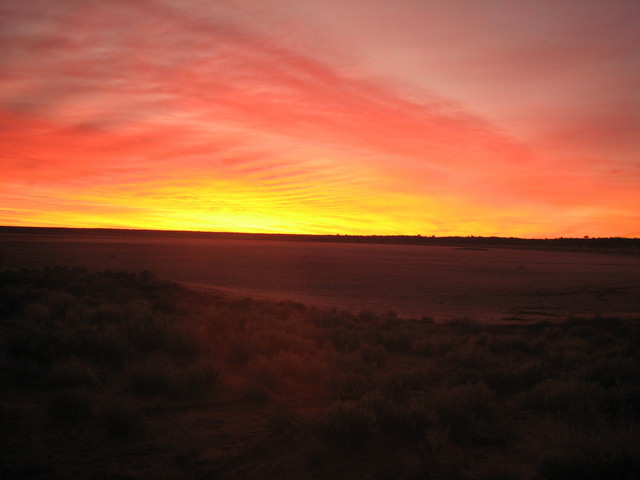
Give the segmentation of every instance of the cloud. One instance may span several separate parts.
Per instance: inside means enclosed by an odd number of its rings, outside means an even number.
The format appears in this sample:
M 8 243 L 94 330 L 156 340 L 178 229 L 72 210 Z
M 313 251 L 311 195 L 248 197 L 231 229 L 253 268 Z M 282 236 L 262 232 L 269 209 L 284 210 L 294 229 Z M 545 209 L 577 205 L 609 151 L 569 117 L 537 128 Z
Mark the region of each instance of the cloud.
M 280 228 L 289 222 L 291 231 L 333 231 L 337 228 L 353 231 L 417 231 L 431 224 L 450 231 L 477 224 L 463 219 L 472 211 L 495 234 L 516 212 L 547 214 L 550 208 L 579 209 L 594 197 L 608 205 L 598 170 L 577 170 L 560 150 L 561 143 L 574 144 L 598 131 L 604 147 L 631 137 L 625 115 L 606 135 L 597 122 L 586 121 L 537 145 L 518 140 L 462 103 L 425 89 L 408 98 L 394 81 L 373 77 L 364 65 L 344 62 L 344 58 L 318 42 L 268 31 L 275 17 L 262 10 L 260 17 L 251 17 L 237 2 L 206 3 L 150 0 L 98 2 L 20 2 L 8 0 L 0 5 L 0 67 L 4 73 L 0 81 L 0 158 L 4 171 L 1 189 L 27 187 L 36 204 L 37 192 L 76 200 L 78 213 L 93 209 L 98 218 L 108 209 L 134 203 L 154 221 L 195 228 L 199 222 L 227 222 L 228 228 Z M 561 51 L 549 60 L 534 46 L 524 51 L 534 72 L 557 69 L 572 50 Z M 527 62 L 509 62 L 522 75 Z M 72 213 L 72 203 L 53 203 Z M 141 215 L 130 213 L 129 222 L 141 221 Z

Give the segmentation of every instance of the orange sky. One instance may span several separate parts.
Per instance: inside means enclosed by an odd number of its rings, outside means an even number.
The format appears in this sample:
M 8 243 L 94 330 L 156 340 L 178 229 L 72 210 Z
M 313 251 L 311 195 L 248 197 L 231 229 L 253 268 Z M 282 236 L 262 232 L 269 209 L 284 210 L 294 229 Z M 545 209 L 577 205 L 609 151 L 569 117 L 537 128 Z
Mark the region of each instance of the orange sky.
M 541 236 L 640 236 L 640 3 L 634 1 L 476 0 L 314 0 L 300 1 L 94 0 L 2 0 L 0 12 L 0 225 L 99 227 L 295 233 Z

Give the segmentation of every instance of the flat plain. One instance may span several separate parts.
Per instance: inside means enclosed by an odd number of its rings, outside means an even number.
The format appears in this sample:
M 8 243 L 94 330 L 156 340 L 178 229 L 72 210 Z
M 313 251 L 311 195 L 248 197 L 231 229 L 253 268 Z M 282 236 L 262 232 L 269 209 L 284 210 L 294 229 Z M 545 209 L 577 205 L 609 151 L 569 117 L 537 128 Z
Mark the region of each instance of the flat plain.
M 275 300 L 291 300 L 321 307 L 330 307 L 357 312 L 367 310 L 379 313 L 393 311 L 402 316 L 419 318 L 426 316 L 445 321 L 464 318 L 488 322 L 556 319 L 568 316 L 609 315 L 627 317 L 640 313 L 640 256 L 584 252 L 498 248 L 466 248 L 439 246 L 366 244 L 188 238 L 156 236 L 37 235 L 0 234 L 0 249 L 7 267 L 39 268 L 58 265 L 77 266 L 98 270 L 152 271 L 160 277 L 193 287 L 211 289 L 242 296 Z

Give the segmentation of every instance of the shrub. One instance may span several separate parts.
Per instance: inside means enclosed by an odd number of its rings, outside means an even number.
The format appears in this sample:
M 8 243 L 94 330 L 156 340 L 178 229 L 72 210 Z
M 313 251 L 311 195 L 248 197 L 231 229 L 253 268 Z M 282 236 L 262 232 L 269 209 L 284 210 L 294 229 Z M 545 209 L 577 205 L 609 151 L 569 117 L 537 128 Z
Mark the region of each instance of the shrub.
M 67 350 L 60 340 L 58 336 L 51 332 L 26 331 L 10 337 L 5 340 L 5 350 L 12 356 L 18 358 L 31 360 L 42 366 L 46 366 L 50 365 L 57 359 L 65 356 Z
M 277 436 L 287 435 L 293 432 L 296 428 L 299 422 L 299 419 L 295 412 L 290 408 L 284 405 L 278 405 L 270 411 L 267 418 L 267 428 L 270 433 Z
M 156 352 L 162 350 L 168 339 L 168 334 L 166 326 L 162 325 L 159 318 L 154 318 L 150 316 L 130 317 L 126 323 L 126 334 L 127 338 L 134 349 L 146 354 Z
M 411 351 L 414 340 L 414 333 L 405 326 L 403 325 L 395 325 L 394 328 L 390 328 L 388 331 L 382 330 L 378 332 L 378 343 L 382 344 L 389 352 L 398 353 L 406 353 Z
M 164 344 L 160 347 L 162 351 L 181 361 L 193 362 L 205 352 L 205 345 L 198 333 L 194 325 L 176 322 L 167 326 L 164 338 Z
M 629 417 L 637 422 L 640 421 L 640 385 L 634 384 L 633 384 L 615 388 L 609 391 L 609 408 L 613 414 L 616 414 Z
M 444 449 L 450 444 L 450 428 L 448 425 L 440 424 L 431 424 L 433 425 L 428 425 L 424 432 L 423 439 L 423 445 L 426 450 L 432 453 L 437 454 Z
M 0 274 L 4 275 L 0 280 L 0 318 L 4 318 L 9 317 L 23 313 L 27 305 L 31 304 L 41 298 L 42 294 L 41 292 L 29 285 L 24 285 L 18 273 L 18 278 L 13 278 L 13 273 L 17 273 L 13 271 L 0 269 Z
M 373 311 L 369 310 L 364 310 L 359 313 L 357 319 L 364 323 L 370 324 L 377 320 L 377 316 Z
M 52 394 L 49 399 L 46 406 L 46 412 L 49 419 L 57 423 L 75 423 L 89 416 L 91 412 L 91 403 L 87 392 L 77 389 L 59 391 Z
M 420 395 L 414 396 L 408 399 L 399 401 L 388 397 L 380 390 L 372 390 L 363 396 L 359 401 L 359 405 L 364 411 L 371 412 L 375 417 L 380 433 L 398 440 L 405 440 L 412 441 L 422 437 L 429 422 L 429 413 Z
M 161 395 L 166 395 L 170 393 L 173 373 L 173 367 L 163 360 L 159 358 L 152 358 L 133 365 L 129 369 L 127 377 L 128 390 L 133 393 L 146 396 Z
M 217 370 L 206 361 L 200 361 L 189 365 L 182 370 L 179 374 L 178 390 L 178 394 L 182 396 L 204 396 L 215 391 L 219 384 L 219 376 Z
M 345 319 L 343 314 L 338 313 L 335 309 L 330 311 L 324 310 L 316 310 L 312 313 L 314 314 L 312 320 L 316 325 L 322 328 L 331 328 L 342 325 Z
M 316 385 L 325 383 L 330 375 L 330 369 L 326 357 L 319 352 L 302 354 L 286 352 L 282 352 L 270 359 L 274 375 L 277 378 L 287 377 L 302 383 L 311 383 Z
M 607 388 L 629 384 L 640 384 L 640 360 L 627 357 L 616 357 L 611 359 L 602 359 L 584 367 L 581 372 L 582 376 L 587 380 L 596 382 L 602 387 Z
M 78 305 L 78 299 L 73 295 L 63 291 L 58 292 L 49 292 L 44 300 L 48 308 L 51 317 L 55 320 L 61 320 L 65 318 L 67 312 Z
M 225 358 L 226 362 L 234 364 L 246 364 L 257 355 L 258 347 L 254 338 L 249 333 L 245 334 L 235 333 L 229 335 L 225 340 L 224 346 L 225 350 Z
M 522 337 L 520 335 L 516 336 L 510 335 L 512 336 L 497 336 L 493 338 L 489 345 L 489 349 L 493 354 L 522 353 L 533 353 L 539 345 L 535 342 Z
M 557 480 L 574 479 L 589 480 L 636 479 L 640 477 L 640 458 L 635 457 L 624 451 L 602 451 L 577 454 L 561 454 L 548 457 L 542 460 L 538 466 L 538 471 L 545 480 Z
M 126 309 L 121 305 L 115 304 L 110 302 L 106 302 L 99 305 L 89 313 L 89 322 L 93 324 L 116 323 L 121 323 L 125 321 L 127 317 Z
M 330 381 L 330 388 L 336 398 L 347 399 L 359 398 L 361 396 L 371 388 L 371 376 L 364 372 L 352 371 L 335 371 L 331 374 Z
M 360 353 L 360 357 L 364 364 L 370 365 L 376 368 L 384 368 L 386 364 L 387 356 L 387 352 L 385 348 L 381 345 L 373 346 L 369 345 L 361 346 Z
M 46 384 L 47 376 L 47 370 L 40 364 L 29 358 L 17 358 L 7 355 L 0 355 L 0 384 L 16 386 L 17 387 L 35 387 Z
M 360 345 L 361 338 L 358 331 L 348 328 L 343 325 L 339 325 L 331 328 L 328 332 L 329 340 L 336 350 L 340 352 L 347 353 L 355 351 Z
M 441 357 L 446 355 L 453 350 L 455 345 L 453 340 L 444 335 L 439 335 L 427 338 L 418 338 L 413 340 L 412 347 L 412 351 L 418 354 L 426 356 L 426 357 L 435 358 Z
M 132 406 L 124 402 L 117 402 L 106 406 L 102 412 L 102 420 L 108 435 L 112 437 L 121 439 L 133 437 L 139 430 L 141 425 L 141 418 L 140 413 L 135 410 Z
M 101 328 L 92 328 L 78 336 L 72 348 L 78 356 L 91 362 L 102 366 L 114 368 L 121 368 L 124 364 L 128 354 L 128 348 L 123 331 L 118 325 L 108 325 Z
M 460 385 L 452 387 L 443 387 L 428 393 L 426 399 L 428 407 L 432 412 L 435 422 L 449 427 L 452 438 L 459 444 L 472 443 L 483 443 L 498 444 L 504 442 L 506 433 L 498 415 L 497 406 L 495 395 L 483 382 Z
M 359 402 L 353 401 L 340 401 L 332 405 L 327 413 L 317 426 L 322 436 L 327 440 L 344 448 L 352 449 L 361 447 L 367 443 L 378 430 L 377 419 L 375 413 L 366 406 Z
M 262 354 L 272 356 L 281 352 L 306 353 L 315 350 L 316 344 L 311 340 L 305 339 L 293 333 L 288 332 L 283 329 L 266 328 L 256 335 L 256 346 Z
M 565 380 L 551 379 L 537 385 L 528 392 L 519 396 L 519 405 L 524 408 L 552 413 L 575 422 L 588 424 L 596 417 L 600 417 L 607 409 L 607 393 L 595 383 L 576 380 Z
M 24 317 L 27 322 L 34 325 L 41 325 L 43 326 L 49 324 L 51 320 L 51 313 L 49 305 L 43 302 L 39 302 L 28 304 L 25 308 Z
M 268 403 L 271 399 L 271 392 L 273 388 L 273 383 L 274 381 L 272 377 L 259 371 L 254 371 L 244 391 L 245 397 L 248 400 L 264 403 Z
M 181 368 L 173 365 L 161 358 L 152 358 L 132 366 L 129 371 L 127 381 L 129 391 L 136 394 L 146 396 L 162 396 L 173 397 L 202 396 L 211 392 L 217 384 L 218 380 L 217 372 L 212 366 L 202 362 L 195 363 Z
M 547 372 L 541 362 L 537 361 L 524 361 L 517 363 L 501 363 L 485 366 L 480 374 L 481 379 L 494 391 L 500 394 L 514 395 L 520 392 L 529 390 L 542 381 L 543 381 Z
M 424 369 L 413 369 L 390 373 L 381 378 L 380 383 L 380 388 L 385 396 L 397 402 L 408 400 L 415 392 L 423 392 L 433 388 L 435 382 L 431 375 L 429 370 Z
M 88 366 L 75 359 L 71 359 L 54 365 L 49 375 L 50 385 L 54 387 L 77 387 L 81 386 L 86 387 L 94 386 L 101 387 L 98 379 Z

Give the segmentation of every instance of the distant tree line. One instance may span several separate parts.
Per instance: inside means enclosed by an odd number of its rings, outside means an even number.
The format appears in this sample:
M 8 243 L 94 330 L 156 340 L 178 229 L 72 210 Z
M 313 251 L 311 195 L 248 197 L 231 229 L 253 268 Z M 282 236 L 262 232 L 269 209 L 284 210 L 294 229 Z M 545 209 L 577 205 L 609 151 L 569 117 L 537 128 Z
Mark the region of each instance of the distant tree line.
M 602 251 L 613 251 L 617 253 L 640 254 L 640 238 L 611 237 L 553 238 L 544 239 L 489 236 L 433 236 L 411 235 L 331 235 L 252 233 L 181 231 L 137 230 L 97 228 L 51 228 L 0 226 L 0 234 L 63 235 L 118 236 L 134 236 L 138 237 L 151 236 L 195 238 L 289 241 L 301 241 L 372 244 L 395 244 L 483 248 L 494 247 L 535 248 L 546 248 L 566 250 Z

